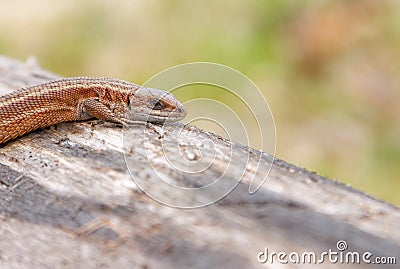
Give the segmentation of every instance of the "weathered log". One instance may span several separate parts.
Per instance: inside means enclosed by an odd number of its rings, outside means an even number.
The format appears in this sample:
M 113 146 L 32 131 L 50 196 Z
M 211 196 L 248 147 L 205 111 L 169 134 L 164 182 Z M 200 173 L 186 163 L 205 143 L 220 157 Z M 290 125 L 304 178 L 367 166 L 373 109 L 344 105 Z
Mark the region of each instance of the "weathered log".
M 342 240 L 347 243 L 347 251 L 373 253 L 372 260 L 377 256 L 393 256 L 400 262 L 400 209 L 378 200 L 350 187 L 274 158 L 268 154 L 240 145 L 194 127 L 176 123 L 163 128 L 156 126 L 151 128 L 140 125 L 125 128 L 96 120 L 66 123 L 36 131 L 0 146 L 0 268 L 258 268 L 263 265 L 257 259 L 267 257 L 259 253 L 268 248 L 268 252 L 315 252 L 318 256 L 324 251 L 338 251 L 336 243 Z M 0 93 L 52 79 L 57 76 L 41 69 L 32 60 L 24 63 L 0 56 Z M 171 187 L 160 180 L 160 175 L 172 184 L 189 188 L 205 186 L 222 175 L 219 186 L 202 192 L 193 192 Z M 248 188 L 252 179 L 260 180 L 272 163 L 272 168 L 265 184 L 254 194 L 249 194 Z M 185 167 L 200 167 L 210 161 L 210 167 L 194 174 L 182 171 Z M 273 265 L 270 258 L 264 265 L 269 268 L 281 264 L 275 255 Z M 319 268 L 337 267 L 326 258 Z M 156 198 L 171 205 L 167 206 L 149 197 L 141 189 Z M 196 209 L 178 209 L 186 206 L 201 207 Z M 346 264 L 348 268 L 368 265 Z M 294 266 L 287 255 L 288 267 Z M 222 200 L 221 194 L 228 194 Z

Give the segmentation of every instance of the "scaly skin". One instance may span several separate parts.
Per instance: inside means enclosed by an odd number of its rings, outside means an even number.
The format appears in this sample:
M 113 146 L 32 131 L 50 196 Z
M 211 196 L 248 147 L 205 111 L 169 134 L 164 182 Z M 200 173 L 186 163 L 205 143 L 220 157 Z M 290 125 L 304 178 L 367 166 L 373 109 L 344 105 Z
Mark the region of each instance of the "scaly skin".
M 126 124 L 133 121 L 143 121 L 159 123 L 167 121 L 177 121 L 183 119 L 186 114 L 186 108 L 172 95 L 163 91 L 144 87 L 128 82 L 111 78 L 81 77 L 65 78 L 44 83 L 36 86 L 26 87 L 6 95 L 0 96 L 0 144 L 4 143 L 36 129 L 41 128 L 63 122 L 85 120 L 91 118 L 96 118 L 121 124 Z M 129 110 L 129 118 L 127 115 Z

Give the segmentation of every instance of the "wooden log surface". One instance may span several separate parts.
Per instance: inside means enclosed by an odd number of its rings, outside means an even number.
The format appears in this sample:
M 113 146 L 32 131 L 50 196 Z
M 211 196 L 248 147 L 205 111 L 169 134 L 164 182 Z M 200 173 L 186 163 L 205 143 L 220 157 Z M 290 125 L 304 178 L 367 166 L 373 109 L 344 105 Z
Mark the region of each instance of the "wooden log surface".
M 261 251 L 292 253 L 310 251 L 320 254 L 324 251 L 338 251 L 337 242 L 343 240 L 347 243 L 347 251 L 363 253 L 369 251 L 375 256 L 394 257 L 400 262 L 400 209 L 378 200 L 350 187 L 274 158 L 268 154 L 240 145 L 194 127 L 177 123 L 162 127 L 138 125 L 127 128 L 95 120 L 81 122 L 65 123 L 36 131 L 0 146 L 0 268 L 296 268 L 310 268 L 309 264 L 282 264 L 276 259 L 262 264 L 257 260 Z M 0 95 L 24 86 L 53 79 L 59 76 L 43 70 L 32 59 L 24 63 L 0 56 Z M 272 163 L 272 168 L 266 181 L 256 193 L 249 194 L 249 184 L 254 180 L 261 182 Z M 327 260 L 317 268 L 333 268 L 338 265 Z M 340 265 L 345 268 L 373 266 L 362 263 Z M 220 184 L 213 188 L 204 188 L 212 185 L 216 178 Z M 184 170 L 190 166 L 196 173 Z M 175 208 L 193 206 L 197 209 Z

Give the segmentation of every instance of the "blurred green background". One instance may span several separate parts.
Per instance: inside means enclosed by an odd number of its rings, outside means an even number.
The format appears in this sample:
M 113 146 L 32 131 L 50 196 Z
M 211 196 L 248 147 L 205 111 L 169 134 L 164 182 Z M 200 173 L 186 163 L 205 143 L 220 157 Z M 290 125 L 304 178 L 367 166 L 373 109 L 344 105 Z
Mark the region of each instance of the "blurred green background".
M 261 90 L 268 101 L 275 118 L 277 131 L 277 157 L 353 186 L 383 200 L 400 205 L 399 187 L 400 153 L 400 0 L 310 0 L 250 1 L 228 0 L 224 1 L 144 0 L 125 0 L 62 1 L 40 0 L 34 1 L 0 0 L 0 53 L 21 60 L 34 56 L 42 67 L 64 76 L 111 76 L 140 83 L 166 68 L 187 62 L 206 61 L 220 63 L 236 69 L 252 79 Z

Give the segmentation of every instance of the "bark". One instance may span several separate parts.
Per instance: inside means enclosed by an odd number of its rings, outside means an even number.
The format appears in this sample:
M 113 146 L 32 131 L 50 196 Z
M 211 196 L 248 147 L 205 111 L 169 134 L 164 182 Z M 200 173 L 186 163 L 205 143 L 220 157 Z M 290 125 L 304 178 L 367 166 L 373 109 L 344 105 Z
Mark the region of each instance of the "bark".
M 264 266 L 258 261 L 258 254 L 268 248 L 268 252 L 315 252 L 318 256 L 324 251 L 337 251 L 337 241 L 344 240 L 348 246 L 347 251 L 363 253 L 369 250 L 374 256 L 394 256 L 400 263 L 400 210 L 396 207 L 378 200 L 352 188 L 275 158 L 268 154 L 240 145 L 194 127 L 176 123 L 164 127 L 137 125 L 126 128 L 96 120 L 66 123 L 36 131 L 0 146 L 0 268 L 259 268 Z M 43 70 L 31 59 L 24 63 L 0 56 L 0 93 L 59 77 Z M 249 184 L 262 182 L 271 167 L 266 181 L 257 192 L 249 195 Z M 266 261 L 265 268 L 278 267 L 279 261 L 276 255 L 271 266 L 271 260 Z M 337 266 L 326 258 L 319 268 L 332 268 Z M 373 266 L 361 263 L 340 265 L 346 268 Z M 286 267 L 300 267 L 289 262 Z M 177 209 L 192 206 L 198 209 Z M 309 264 L 299 265 L 308 269 Z M 187 170 L 199 172 L 190 174 Z

